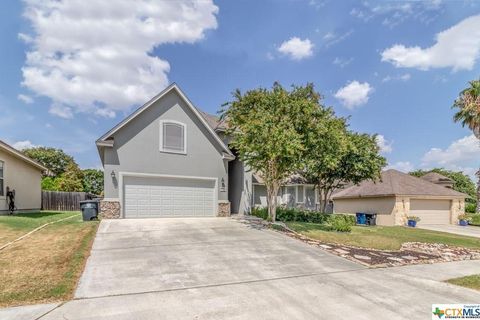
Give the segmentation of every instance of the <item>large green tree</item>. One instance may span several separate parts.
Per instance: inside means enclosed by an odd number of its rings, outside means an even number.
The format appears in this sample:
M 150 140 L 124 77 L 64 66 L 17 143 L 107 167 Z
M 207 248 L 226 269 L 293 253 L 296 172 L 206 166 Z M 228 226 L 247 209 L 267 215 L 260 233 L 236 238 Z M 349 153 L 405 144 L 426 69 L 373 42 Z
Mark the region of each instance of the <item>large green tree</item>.
M 454 121 L 459 122 L 464 126 L 466 126 L 471 129 L 476 137 L 480 140 L 480 79 L 478 80 L 469 81 L 469 85 L 467 88 L 460 92 L 459 97 L 455 101 L 452 108 L 457 109 L 457 111 L 454 116 Z M 477 183 L 477 207 L 476 211 L 480 213 L 480 169 L 476 174 L 478 178 Z
M 49 147 L 36 147 L 32 148 L 29 148 L 22 151 L 24 154 L 40 163 L 49 169 L 50 173 L 46 174 L 49 175 L 58 176 L 62 174 L 66 171 L 68 165 L 75 162 L 72 156 L 66 154 L 63 150 Z
M 320 211 L 325 211 L 329 199 L 334 191 L 348 184 L 357 184 L 365 180 L 375 180 L 381 178 L 381 170 L 386 164 L 386 159 L 380 155 L 378 146 L 375 135 L 361 134 L 346 130 L 345 126 L 339 126 L 337 125 L 332 135 L 325 139 L 325 135 L 321 133 L 313 136 L 317 138 L 310 141 L 311 145 L 307 154 L 307 163 L 304 174 L 307 179 L 316 185 L 317 190 L 320 202 Z M 316 145 L 327 144 L 333 144 L 334 148 L 315 148 Z
M 229 126 L 228 133 L 232 136 L 231 147 L 238 152 L 239 157 L 249 168 L 262 176 L 267 190 L 267 201 L 269 217 L 273 222 L 276 218 L 277 198 L 280 186 L 285 179 L 302 168 L 304 158 L 306 153 L 305 144 L 305 138 L 309 133 L 310 123 L 321 117 L 320 112 L 320 96 L 314 89 L 312 83 L 305 86 L 292 86 L 291 90 L 287 90 L 276 82 L 271 89 L 260 88 L 242 93 L 238 90 L 233 93 L 233 100 L 225 104 L 222 112 L 222 118 L 227 120 Z
M 56 178 L 59 190 L 59 191 L 72 192 L 82 192 L 83 190 L 82 179 L 83 181 L 83 174 L 77 164 L 72 162 L 66 167 L 66 171 L 58 177 Z
M 82 182 L 83 186 L 83 191 L 97 195 L 99 195 L 103 194 L 104 178 L 104 174 L 102 170 L 92 169 L 84 169 L 86 170 L 82 170 L 83 176 Z

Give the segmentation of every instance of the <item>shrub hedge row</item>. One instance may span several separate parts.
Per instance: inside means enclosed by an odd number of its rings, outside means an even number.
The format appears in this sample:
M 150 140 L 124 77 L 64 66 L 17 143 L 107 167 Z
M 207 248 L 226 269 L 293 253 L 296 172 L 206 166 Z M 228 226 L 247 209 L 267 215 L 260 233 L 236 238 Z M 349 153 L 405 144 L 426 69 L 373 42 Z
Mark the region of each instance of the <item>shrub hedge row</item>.
M 327 214 L 316 211 L 311 211 L 294 208 L 290 208 L 278 207 L 276 213 L 276 220 L 284 222 L 307 222 L 325 225 L 327 230 L 330 230 L 342 232 L 351 232 L 351 226 L 354 226 L 356 222 L 355 216 L 343 214 Z M 252 211 L 252 215 L 259 217 L 265 220 L 268 218 L 268 212 L 267 208 L 254 208 Z

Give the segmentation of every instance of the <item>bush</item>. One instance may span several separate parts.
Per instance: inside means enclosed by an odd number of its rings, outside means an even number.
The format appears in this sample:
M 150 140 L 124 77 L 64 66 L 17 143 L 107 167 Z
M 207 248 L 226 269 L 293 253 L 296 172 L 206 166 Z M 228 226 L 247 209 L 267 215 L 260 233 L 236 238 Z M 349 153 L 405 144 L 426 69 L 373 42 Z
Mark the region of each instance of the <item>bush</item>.
M 356 219 L 354 215 L 340 214 L 327 214 L 316 211 L 311 211 L 293 208 L 278 207 L 276 214 L 277 221 L 288 222 L 303 222 L 314 223 L 324 225 L 326 230 L 330 230 L 342 232 L 350 232 L 352 226 L 356 225 Z M 267 220 L 268 216 L 268 212 L 267 208 L 254 208 L 251 215 Z
M 465 212 L 468 213 L 475 213 L 476 211 L 476 203 L 468 202 L 466 202 L 465 205 Z
M 480 226 L 480 214 L 470 214 L 469 217 L 469 224 L 471 225 Z

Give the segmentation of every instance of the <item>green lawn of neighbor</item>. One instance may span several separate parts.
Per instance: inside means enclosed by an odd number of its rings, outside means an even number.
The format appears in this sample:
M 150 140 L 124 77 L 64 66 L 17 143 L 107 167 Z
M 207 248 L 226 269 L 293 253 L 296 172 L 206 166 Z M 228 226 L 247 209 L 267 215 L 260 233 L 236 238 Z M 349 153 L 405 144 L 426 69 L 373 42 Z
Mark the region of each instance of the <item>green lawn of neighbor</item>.
M 448 280 L 447 282 L 453 284 L 473 289 L 478 290 L 480 290 L 480 274 L 476 275 L 474 275 L 458 278 Z
M 411 228 L 399 226 L 376 226 L 372 227 L 354 226 L 351 232 L 345 233 L 330 231 L 324 231 L 325 227 L 319 224 L 299 222 L 287 222 L 288 227 L 310 238 L 320 240 L 329 243 L 334 243 L 369 248 L 389 250 L 398 250 L 404 242 L 410 242 L 439 243 L 454 246 L 473 248 L 480 249 L 480 239 L 477 238 L 415 228 Z

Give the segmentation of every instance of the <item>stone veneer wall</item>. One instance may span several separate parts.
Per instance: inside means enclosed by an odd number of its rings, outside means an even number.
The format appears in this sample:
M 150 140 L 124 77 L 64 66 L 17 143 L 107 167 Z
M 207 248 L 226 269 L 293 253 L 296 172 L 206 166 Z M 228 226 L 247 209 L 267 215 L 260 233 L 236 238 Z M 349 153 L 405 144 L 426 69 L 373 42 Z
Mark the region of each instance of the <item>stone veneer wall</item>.
M 397 197 L 393 211 L 393 214 L 395 218 L 394 220 L 394 224 L 397 225 L 405 225 L 407 222 L 407 216 L 409 215 L 410 207 L 410 199 L 405 197 Z
M 458 224 L 458 216 L 465 213 L 465 201 L 462 199 L 454 199 L 453 201 L 452 199 L 451 210 L 451 218 L 450 222 L 453 224 Z
M 229 217 L 231 213 L 230 204 L 230 202 L 226 201 L 224 202 L 220 202 L 218 203 L 218 207 L 217 216 L 220 217 Z
M 100 203 L 100 217 L 104 219 L 119 219 L 120 217 L 120 204 L 118 201 L 114 201 L 102 200 Z

